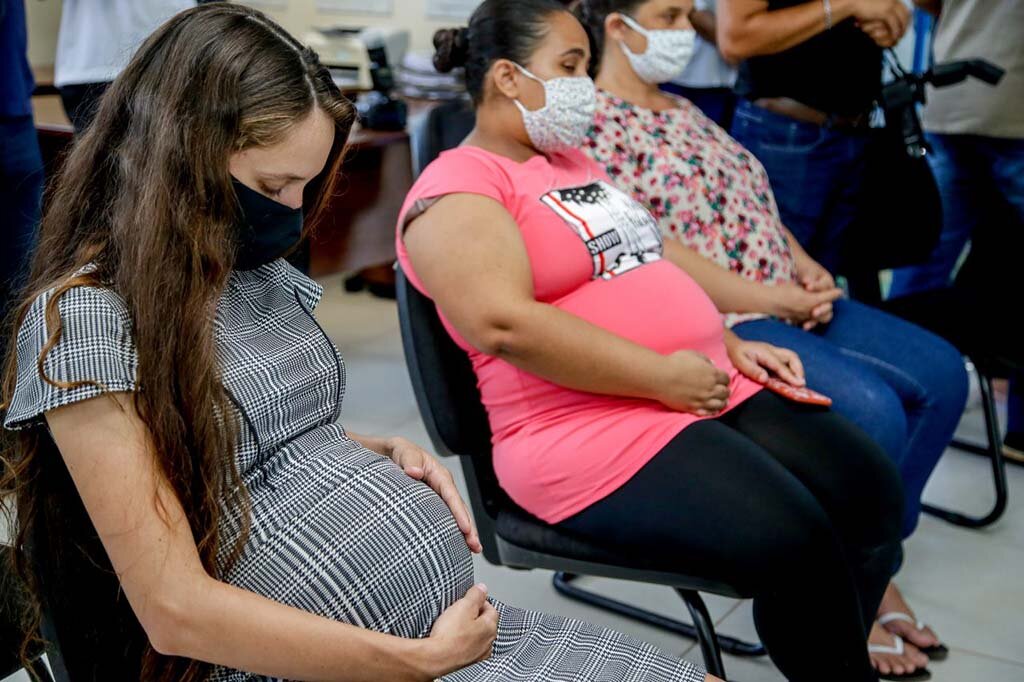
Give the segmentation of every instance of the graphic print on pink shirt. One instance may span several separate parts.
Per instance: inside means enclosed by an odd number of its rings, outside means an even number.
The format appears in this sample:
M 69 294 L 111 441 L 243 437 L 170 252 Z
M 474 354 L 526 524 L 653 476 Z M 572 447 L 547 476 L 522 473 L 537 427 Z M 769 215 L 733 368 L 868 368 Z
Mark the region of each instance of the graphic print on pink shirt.
M 540 200 L 554 210 L 582 239 L 593 260 L 594 276 L 609 279 L 640 266 L 660 259 L 663 245 L 659 227 L 649 212 L 618 189 L 602 181 L 597 181 L 584 186 L 555 190 L 544 195 Z

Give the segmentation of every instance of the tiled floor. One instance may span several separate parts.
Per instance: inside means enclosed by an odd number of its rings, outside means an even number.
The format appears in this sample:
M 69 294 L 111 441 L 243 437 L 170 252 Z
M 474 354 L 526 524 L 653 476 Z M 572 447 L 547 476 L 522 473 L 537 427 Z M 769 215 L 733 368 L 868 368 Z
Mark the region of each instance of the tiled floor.
M 1024 569 L 1024 506 L 1019 495 L 1024 489 L 1024 469 L 1010 466 L 1011 503 L 1007 514 L 995 527 L 981 531 L 958 529 L 926 516 L 906 547 L 906 564 L 897 581 L 920 614 L 932 624 L 953 650 L 948 660 L 931 666 L 935 682 L 971 682 L 976 681 L 1024 682 L 1024 588 L 1020 579 Z M 342 422 L 354 432 L 399 435 L 428 446 L 428 438 L 418 416 L 403 359 L 394 304 L 364 295 L 343 294 L 338 280 L 329 280 L 318 315 L 346 358 L 348 381 Z M 496 596 L 513 604 L 575 616 L 632 633 L 672 652 L 699 660 L 700 654 L 691 641 L 564 599 L 552 589 L 550 571 L 524 572 L 495 567 L 477 560 L 477 579 L 485 581 Z M 989 503 L 990 487 L 986 461 L 972 456 L 949 452 L 933 478 L 925 495 L 930 501 L 979 512 Z M 685 620 L 685 607 L 665 588 L 601 580 L 586 581 L 609 595 Z M 706 602 L 721 632 L 755 640 L 749 603 L 711 596 Z M 784 680 L 767 659 L 725 658 L 729 679 L 744 682 L 775 682 Z M 981 434 L 980 408 L 970 408 L 961 426 L 962 435 Z M 808 627 L 828 627 L 808 613 Z M 460 487 L 463 481 L 457 463 L 450 461 Z M 22 682 L 28 678 L 15 676 L 4 682 Z

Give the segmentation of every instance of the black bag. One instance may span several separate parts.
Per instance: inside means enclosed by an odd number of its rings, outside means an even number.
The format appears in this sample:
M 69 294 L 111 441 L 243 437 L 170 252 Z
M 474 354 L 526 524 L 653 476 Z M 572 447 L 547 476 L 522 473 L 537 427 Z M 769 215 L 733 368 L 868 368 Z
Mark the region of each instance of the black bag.
M 854 223 L 844 232 L 841 262 L 838 272 L 845 275 L 868 273 L 925 262 L 930 257 L 938 243 L 942 228 L 943 219 L 940 193 L 927 158 L 913 158 L 906 151 L 902 134 L 898 127 L 892 125 L 871 130 L 866 157 L 863 188 Z

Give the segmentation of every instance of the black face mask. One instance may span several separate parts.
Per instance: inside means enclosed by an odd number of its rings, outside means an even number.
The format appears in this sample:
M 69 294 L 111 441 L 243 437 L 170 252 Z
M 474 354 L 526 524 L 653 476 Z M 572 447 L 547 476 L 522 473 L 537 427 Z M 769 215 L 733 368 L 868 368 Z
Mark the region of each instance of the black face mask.
M 293 209 L 269 198 L 248 187 L 233 177 L 233 184 L 241 212 L 237 238 L 236 270 L 255 269 L 284 255 L 301 240 L 303 224 L 303 213 L 301 208 Z

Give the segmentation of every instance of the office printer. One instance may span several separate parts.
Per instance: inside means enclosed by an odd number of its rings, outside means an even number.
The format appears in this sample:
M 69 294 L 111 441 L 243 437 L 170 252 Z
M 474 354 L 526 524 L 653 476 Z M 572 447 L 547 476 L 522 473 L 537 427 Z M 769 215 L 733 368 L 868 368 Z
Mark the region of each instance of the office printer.
M 322 63 L 327 66 L 340 89 L 347 91 L 364 91 L 389 89 L 393 80 L 390 73 L 376 73 L 382 69 L 390 71 L 390 65 L 400 64 L 409 48 L 410 36 L 408 31 L 387 27 L 355 27 L 338 26 L 310 30 L 302 40 L 319 53 Z

